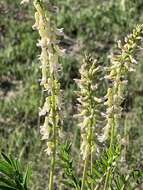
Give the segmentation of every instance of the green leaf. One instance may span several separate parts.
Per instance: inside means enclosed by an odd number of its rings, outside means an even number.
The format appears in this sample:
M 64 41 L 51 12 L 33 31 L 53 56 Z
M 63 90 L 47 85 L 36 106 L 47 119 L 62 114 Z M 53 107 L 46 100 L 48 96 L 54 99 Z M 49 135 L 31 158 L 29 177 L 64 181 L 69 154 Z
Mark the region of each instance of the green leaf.
M 21 170 L 22 166 L 19 161 L 20 160 L 15 159 L 11 157 L 6 156 L 3 152 L 2 154 L 3 160 L 0 161 L 0 190 L 25 190 L 29 189 L 27 187 L 28 181 L 30 174 L 29 169 L 28 167 L 24 175 L 23 171 Z
M 8 162 L 11 166 L 12 164 L 11 159 L 10 159 L 2 152 L 1 154 L 6 162 Z
M 27 184 L 30 178 L 31 174 L 31 170 L 28 166 L 27 168 L 23 179 L 23 184 L 25 188 L 26 190 L 27 188 Z
M 13 180 L 5 177 L 4 176 L 0 176 L 0 184 L 11 186 L 16 187 L 16 186 Z
M 74 188 L 76 187 L 74 183 L 73 185 L 73 182 L 70 180 L 62 180 L 62 182 L 65 186 L 69 187 Z
M 95 175 L 99 178 L 101 177 L 101 173 L 95 168 L 93 168 L 93 171 Z
M 10 186 L 0 185 L 0 190 L 18 190 L 15 188 Z
M 0 161 L 0 172 L 5 175 L 9 177 L 12 177 L 14 173 L 13 170 L 13 168 L 9 165 L 10 164 L 4 161 Z
M 18 162 L 17 159 L 13 159 L 11 156 L 11 162 L 12 166 L 15 171 L 19 171 L 18 163 L 16 162 Z

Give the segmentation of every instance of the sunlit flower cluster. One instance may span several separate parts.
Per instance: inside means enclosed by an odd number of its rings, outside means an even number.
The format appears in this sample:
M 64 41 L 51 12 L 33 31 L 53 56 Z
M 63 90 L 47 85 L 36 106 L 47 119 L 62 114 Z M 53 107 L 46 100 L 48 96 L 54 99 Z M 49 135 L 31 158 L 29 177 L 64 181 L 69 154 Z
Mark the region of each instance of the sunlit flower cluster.
M 53 20 L 51 19 L 52 15 L 49 11 L 44 8 L 42 1 L 38 0 L 35 0 L 34 5 L 36 10 L 35 17 L 36 22 L 35 23 L 33 27 L 33 28 L 38 30 L 39 31 L 40 39 L 37 44 L 37 45 L 41 47 L 42 51 L 40 57 L 39 57 L 41 64 L 42 75 L 41 84 L 44 88 L 44 90 L 47 95 L 44 105 L 42 109 L 40 109 L 40 116 L 44 116 L 45 120 L 44 124 L 40 127 L 40 131 L 42 136 L 42 139 L 47 141 L 47 147 L 46 151 L 48 155 L 49 155 L 55 151 L 58 141 L 60 132 L 61 118 L 60 112 L 61 106 L 60 83 L 58 82 L 59 78 L 59 73 L 61 69 L 61 67 L 59 63 L 59 57 L 63 52 L 64 51 L 59 48 L 58 43 L 57 36 L 63 34 L 63 29 L 57 29 L 54 24 Z
M 127 36 L 124 41 L 124 44 L 121 43 L 121 41 L 118 41 L 118 47 L 119 53 L 116 54 L 111 57 L 111 65 L 109 69 L 110 73 L 105 77 L 110 81 L 111 85 L 108 89 L 106 97 L 107 99 L 106 106 L 107 104 L 107 111 L 106 116 L 107 120 L 107 124 L 104 129 L 104 134 L 102 138 L 103 141 L 107 139 L 109 135 L 109 133 L 115 134 L 119 124 L 119 120 L 121 117 L 122 109 L 121 105 L 124 99 L 125 94 L 125 90 L 128 80 L 127 82 L 128 73 L 134 71 L 137 62 L 134 58 L 134 54 L 142 38 L 143 30 L 143 25 L 138 25 L 133 31 L 133 33 Z
M 99 118 L 100 111 L 98 110 L 99 106 L 103 99 L 96 97 L 96 93 L 98 88 L 97 79 L 99 74 L 100 68 L 100 66 L 97 66 L 96 60 L 93 60 L 90 56 L 86 56 L 84 60 L 84 62 L 81 66 L 80 71 L 81 79 L 77 80 L 76 79 L 79 89 L 80 87 L 80 91 L 78 92 L 79 96 L 77 100 L 79 101 L 78 108 L 79 114 L 77 115 L 79 120 L 79 124 L 81 131 L 81 152 L 83 160 L 84 160 L 94 151 L 95 147 L 95 130 L 97 122 L 97 118 Z

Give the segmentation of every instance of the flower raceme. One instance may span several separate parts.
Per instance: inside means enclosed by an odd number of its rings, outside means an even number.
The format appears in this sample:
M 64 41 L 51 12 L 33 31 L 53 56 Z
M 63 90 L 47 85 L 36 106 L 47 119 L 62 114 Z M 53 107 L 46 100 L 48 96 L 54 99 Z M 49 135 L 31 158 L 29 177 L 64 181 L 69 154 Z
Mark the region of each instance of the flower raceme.
M 102 102 L 102 98 L 100 98 L 96 97 L 96 92 L 98 88 L 98 82 L 97 84 L 99 74 L 101 67 L 97 65 L 97 60 L 93 60 L 90 56 L 87 55 L 84 60 L 84 62 L 81 67 L 80 70 L 81 79 L 77 80 L 76 81 L 80 90 L 78 93 L 79 97 L 77 99 L 79 103 L 78 105 L 78 109 L 79 113 L 75 116 L 79 118 L 79 124 L 81 131 L 81 153 L 84 161 L 90 152 L 94 151 L 95 147 L 94 135 L 95 133 L 95 127 L 99 118 L 100 111 L 99 110 L 100 103 Z
M 79 113 L 75 116 L 79 119 L 79 125 L 81 132 L 81 144 L 80 149 L 82 157 L 83 162 L 84 161 L 82 182 L 81 189 L 82 190 L 85 188 L 85 184 L 87 172 L 90 167 L 90 172 L 92 175 L 93 161 L 93 152 L 95 151 L 96 145 L 95 141 L 96 135 L 96 128 L 100 115 L 100 104 L 103 100 L 102 98 L 98 98 L 97 95 L 99 74 L 101 69 L 101 67 L 97 65 L 97 60 L 93 60 L 90 56 L 85 56 L 84 62 L 79 70 L 81 78 L 77 80 L 76 81 L 80 90 L 78 91 L 79 96 L 77 100 L 79 101 L 78 108 Z
M 59 73 L 61 69 L 61 67 L 59 63 L 59 56 L 62 55 L 63 51 L 59 47 L 58 42 L 59 44 L 58 37 L 59 36 L 63 35 L 63 29 L 57 29 L 55 25 L 52 17 L 52 13 L 46 9 L 44 4 L 42 0 L 35 0 L 34 2 L 35 10 L 36 8 L 35 19 L 36 21 L 33 27 L 33 28 L 38 30 L 39 31 L 40 39 L 37 45 L 41 47 L 41 54 L 39 58 L 41 63 L 42 76 L 41 83 L 47 96 L 43 107 L 40 111 L 39 115 L 45 117 L 45 119 L 44 124 L 40 127 L 40 131 L 42 136 L 42 140 L 46 140 L 47 142 L 47 149 L 45 150 L 47 154 L 51 156 L 51 166 L 49 182 L 49 190 L 53 190 L 54 188 L 54 182 L 53 182 L 55 167 L 57 151 L 57 146 L 59 142 L 61 131 L 62 120 L 60 112 L 61 112 L 61 93 L 59 79 Z
M 57 29 L 51 19 L 52 16 L 50 12 L 46 12 L 44 8 L 44 4 L 40 1 L 36 0 L 34 3 L 35 9 L 36 7 L 35 19 L 36 21 L 33 27 L 33 28 L 38 30 L 41 38 L 38 43 L 37 45 L 41 47 L 42 51 L 40 56 L 42 75 L 41 83 L 44 87 L 44 92 L 45 90 L 47 92 L 47 96 L 43 107 L 40 111 L 40 116 L 44 115 L 45 117 L 45 121 L 43 126 L 41 126 L 41 132 L 42 138 L 43 140 L 47 140 L 47 148 L 46 152 L 50 155 L 53 151 L 54 145 L 54 139 L 56 134 L 56 139 L 58 136 L 61 121 L 60 112 L 61 103 L 60 92 L 60 83 L 58 82 L 59 76 L 59 72 L 61 69 L 61 67 L 58 61 L 59 61 L 59 57 L 63 51 L 59 48 L 58 44 L 57 35 L 62 35 L 63 31 L 63 29 Z M 55 127 L 55 132 L 54 130 Z
M 105 77 L 111 82 L 111 86 L 109 87 L 105 98 L 107 98 L 107 102 L 105 103 L 107 107 L 106 117 L 107 121 L 107 123 L 104 129 L 104 133 L 101 139 L 103 141 L 107 139 L 108 139 L 110 133 L 111 137 L 111 145 L 117 129 L 119 125 L 119 120 L 121 117 L 122 110 L 121 103 L 123 102 L 124 98 L 125 90 L 127 83 L 127 78 L 129 73 L 134 71 L 137 62 L 134 58 L 135 51 L 137 48 L 142 39 L 143 29 L 143 25 L 138 25 L 133 31 L 133 33 L 127 36 L 124 41 L 124 44 L 121 43 L 121 41 L 118 41 L 118 47 L 119 53 L 116 54 L 111 57 L 111 65 L 109 68 L 109 73 L 110 74 Z
M 118 42 L 118 53 L 113 55 L 111 59 L 111 65 L 108 69 L 109 73 L 106 77 L 110 82 L 106 96 L 103 98 L 98 97 L 100 84 L 101 80 L 100 76 L 101 66 L 98 66 L 97 61 L 92 59 L 90 56 L 86 56 L 82 65 L 79 71 L 80 73 L 80 79 L 76 80 L 79 88 L 78 95 L 78 114 L 75 116 L 78 117 L 78 123 L 81 133 L 81 143 L 80 150 L 82 157 L 83 168 L 82 177 L 78 177 L 75 173 L 72 160 L 69 155 L 70 146 L 66 146 L 62 153 L 64 153 L 63 158 L 66 173 L 62 175 L 63 179 L 59 181 L 58 185 L 64 182 L 65 176 L 69 177 L 68 182 L 64 184 L 70 188 L 74 186 L 77 189 L 83 190 L 89 187 L 93 190 L 95 185 L 96 185 L 95 189 L 103 189 L 107 189 L 109 185 L 108 184 L 110 173 L 112 177 L 112 165 L 115 165 L 117 158 L 120 153 L 118 150 L 116 154 L 111 150 L 114 150 L 114 139 L 118 138 L 116 132 L 119 125 L 119 119 L 121 118 L 122 110 L 121 105 L 124 99 L 125 90 L 127 83 L 127 79 L 128 73 L 135 70 L 136 61 L 134 57 L 135 52 L 142 38 L 143 30 L 143 25 L 138 25 L 133 31 L 133 33 L 126 37 L 124 43 Z M 39 57 L 42 76 L 40 84 L 43 86 L 46 98 L 43 106 L 40 110 L 39 116 L 44 117 L 44 123 L 40 128 L 40 132 L 43 140 L 47 142 L 46 152 L 49 156 L 51 160 L 51 164 L 48 188 L 50 190 L 55 190 L 54 183 L 55 169 L 57 165 L 57 153 L 59 142 L 61 135 L 62 120 L 61 113 L 61 92 L 59 79 L 59 75 L 62 69 L 59 63 L 59 57 L 65 52 L 59 48 L 59 36 L 63 36 L 63 28 L 59 29 L 56 28 L 52 12 L 56 11 L 48 2 L 48 6 L 45 10 L 45 5 L 44 0 L 34 0 L 34 6 L 36 10 L 35 15 L 35 22 L 33 29 L 38 30 L 40 38 L 37 44 L 37 46 L 41 47 L 41 53 Z M 93 158 L 93 154 L 97 149 L 96 140 L 100 138 L 101 141 L 110 140 L 110 147 L 106 152 L 105 157 L 101 157 L 101 162 Z M 102 116 L 106 117 L 106 123 L 103 136 L 99 136 L 99 132 L 95 130 L 100 126 L 99 122 Z M 22 0 L 20 4 L 26 4 L 31 0 Z M 125 11 L 125 2 L 124 0 L 120 3 Z M 105 109 L 104 105 L 106 105 L 106 114 Z M 103 182 L 105 177 L 105 183 Z M 57 186 L 60 190 L 59 186 Z

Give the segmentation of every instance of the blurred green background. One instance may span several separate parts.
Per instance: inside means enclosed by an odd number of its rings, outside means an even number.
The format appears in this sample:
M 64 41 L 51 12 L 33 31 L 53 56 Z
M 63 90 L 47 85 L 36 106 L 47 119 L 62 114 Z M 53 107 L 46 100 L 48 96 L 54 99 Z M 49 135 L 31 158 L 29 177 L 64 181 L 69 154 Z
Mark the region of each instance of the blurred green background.
M 38 115 L 38 111 L 43 101 L 43 96 L 41 86 L 39 85 L 40 73 L 38 58 L 40 51 L 36 46 L 37 41 L 39 37 L 37 33 L 31 29 L 34 22 L 34 9 L 31 1 L 28 5 L 20 6 L 20 0 L 0 0 L 0 148 L 7 153 L 12 154 L 22 159 L 24 163 L 30 163 L 33 170 L 33 175 L 31 183 L 31 190 L 44 190 L 47 184 L 48 170 L 49 161 L 44 152 L 45 143 L 40 140 L 39 128 L 40 122 Z M 65 35 L 60 45 L 67 49 L 67 54 L 60 60 L 63 67 L 63 73 L 61 80 L 62 87 L 65 91 L 64 116 L 66 118 L 64 122 L 64 127 L 68 135 L 71 139 L 78 135 L 78 131 L 72 119 L 76 107 L 74 93 L 76 87 L 74 79 L 79 76 L 78 71 L 84 52 L 92 53 L 98 60 L 101 65 L 108 66 L 109 62 L 109 57 L 116 47 L 116 41 L 123 38 L 126 34 L 130 33 L 137 24 L 143 23 L 143 0 L 55 0 L 51 2 L 56 5 L 59 9 L 56 21 L 59 28 L 64 27 Z M 142 78 L 143 74 L 143 53 L 140 51 L 138 58 L 137 72 L 130 77 L 129 81 L 128 92 L 124 104 L 126 131 L 128 141 L 126 153 L 127 161 L 127 166 L 138 162 L 138 167 L 142 167 L 143 163 L 143 85 Z

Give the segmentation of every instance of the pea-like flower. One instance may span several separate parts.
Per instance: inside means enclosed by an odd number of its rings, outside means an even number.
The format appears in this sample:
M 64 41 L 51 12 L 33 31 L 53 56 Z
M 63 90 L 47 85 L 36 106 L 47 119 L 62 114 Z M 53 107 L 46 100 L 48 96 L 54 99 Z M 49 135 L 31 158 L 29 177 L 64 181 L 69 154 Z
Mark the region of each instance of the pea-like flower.
M 107 107 L 106 117 L 107 121 L 107 123 L 104 129 L 104 133 L 102 137 L 100 137 L 100 141 L 104 141 L 109 138 L 109 134 L 111 139 L 111 145 L 113 142 L 114 136 L 116 136 L 115 134 L 119 125 L 119 120 L 121 117 L 122 112 L 122 108 L 121 105 L 124 99 L 126 86 L 127 86 L 127 77 L 129 73 L 135 71 L 135 67 L 137 62 L 134 58 L 134 54 L 136 49 L 142 38 L 143 30 L 143 25 L 138 25 L 133 31 L 133 33 L 127 36 L 124 41 L 124 44 L 121 43 L 121 41 L 118 41 L 118 47 L 119 53 L 116 54 L 111 57 L 111 65 L 108 70 L 110 71 L 108 76 L 107 74 L 106 78 L 111 82 L 112 86 L 108 89 L 106 97 L 107 98 L 107 102 L 105 103 Z
M 28 4 L 30 1 L 31 0 L 22 0 L 20 4 Z
M 57 35 L 61 35 L 63 33 L 63 29 L 57 29 L 54 24 L 54 23 L 51 19 L 52 15 L 53 14 L 49 12 L 45 12 L 48 10 L 45 10 L 43 2 L 40 0 L 35 0 L 34 5 L 36 10 L 35 17 L 35 21 L 36 21 L 33 27 L 33 28 L 38 30 L 39 32 L 40 38 L 38 41 L 37 46 L 41 47 L 42 50 L 39 59 L 41 63 L 41 66 L 40 66 L 42 73 L 41 85 L 44 86 L 44 91 L 47 92 L 48 96 L 46 98 L 43 108 L 40 109 L 40 111 L 39 115 L 41 116 L 45 116 L 45 120 L 44 124 L 40 127 L 40 130 L 42 137 L 43 140 L 47 140 L 47 146 L 49 146 L 46 150 L 46 151 L 49 155 L 53 153 L 58 142 L 58 136 L 60 128 L 61 119 L 60 114 L 61 107 L 60 88 L 60 83 L 58 82 L 59 76 L 59 72 L 61 69 L 61 67 L 59 63 L 59 52 L 62 51 L 58 46 L 58 39 Z
M 90 171 L 92 175 L 93 154 L 93 152 L 95 152 L 96 145 L 96 141 L 95 139 L 97 135 L 95 132 L 99 117 L 100 117 L 100 105 L 103 100 L 102 98 L 98 98 L 97 95 L 98 81 L 101 68 L 97 63 L 97 60 L 93 60 L 90 56 L 85 56 L 84 62 L 81 66 L 80 71 L 79 69 L 81 78 L 77 80 L 76 81 L 79 88 L 78 96 L 77 101 L 78 99 L 78 113 L 76 116 L 78 119 L 78 126 L 80 127 L 81 135 L 81 141 L 80 152 L 82 156 L 82 160 L 84 161 L 83 167 L 85 168 L 83 170 L 82 187 L 83 190 L 84 186 L 87 170 L 87 167 L 91 166 L 90 167 Z
M 49 182 L 49 190 L 53 190 L 53 182 L 55 166 L 57 151 L 57 145 L 59 144 L 59 140 L 62 136 L 61 128 L 62 122 L 61 113 L 61 93 L 59 79 L 59 72 L 61 71 L 61 67 L 59 63 L 59 55 L 60 57 L 62 53 L 63 55 L 63 50 L 60 49 L 58 45 L 59 42 L 57 37 L 63 35 L 63 29 L 57 29 L 54 23 L 53 18 L 52 12 L 50 12 L 51 7 L 50 5 L 50 9 L 46 9 L 42 0 L 35 0 L 34 5 L 36 10 L 35 17 L 35 23 L 32 28 L 38 30 L 40 37 L 38 41 L 37 46 L 41 47 L 41 54 L 39 57 L 41 64 L 40 66 L 42 75 L 41 82 L 40 84 L 44 87 L 44 91 L 47 95 L 43 108 L 40 109 L 40 111 L 39 115 L 45 117 L 45 120 L 43 124 L 40 128 L 40 132 L 42 136 L 42 140 L 46 140 L 47 142 L 47 147 L 45 151 L 47 154 L 51 156 L 51 166 Z

